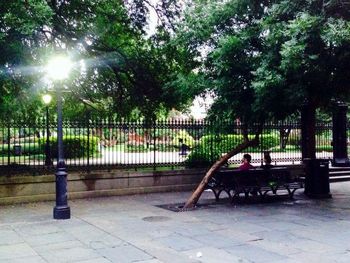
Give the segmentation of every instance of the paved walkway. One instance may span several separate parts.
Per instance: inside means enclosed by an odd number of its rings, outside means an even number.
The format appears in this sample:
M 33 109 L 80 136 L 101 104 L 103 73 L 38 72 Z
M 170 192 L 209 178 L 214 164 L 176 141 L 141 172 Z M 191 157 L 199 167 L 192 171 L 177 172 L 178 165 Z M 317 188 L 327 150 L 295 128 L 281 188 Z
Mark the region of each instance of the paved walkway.
M 69 220 L 52 220 L 53 202 L 0 207 L 0 262 L 23 262 L 27 263 L 40 262 L 91 262 L 96 263 L 119 262 L 137 262 L 142 263 L 177 262 L 181 263 L 194 262 L 281 262 L 285 263 L 298 262 L 350 262 L 350 183 L 331 184 L 333 199 L 323 200 L 314 200 L 306 199 L 301 191 L 297 192 L 295 201 L 284 200 L 261 204 L 213 205 L 192 211 L 184 212 L 174 212 L 155 206 L 180 201 L 185 201 L 190 193 L 169 193 L 77 200 L 69 202 L 73 217 Z M 206 193 L 205 198 L 213 196 Z M 201 198 L 201 203 L 208 202 Z

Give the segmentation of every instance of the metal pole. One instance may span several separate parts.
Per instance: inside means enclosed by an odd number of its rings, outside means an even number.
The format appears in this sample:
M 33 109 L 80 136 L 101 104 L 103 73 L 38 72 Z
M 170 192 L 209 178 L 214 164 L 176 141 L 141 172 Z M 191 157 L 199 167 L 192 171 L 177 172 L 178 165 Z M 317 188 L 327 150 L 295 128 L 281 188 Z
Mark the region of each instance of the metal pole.
M 87 117 L 87 171 L 90 172 L 90 126 L 89 122 L 90 118 L 90 113 L 88 110 Z
M 62 95 L 59 87 L 57 90 L 57 117 L 58 115 L 57 124 L 57 137 L 58 149 L 57 168 L 56 175 L 55 173 L 56 179 L 56 205 L 53 211 L 54 219 L 70 219 L 70 208 L 67 202 L 67 177 L 66 166 L 64 161 L 63 138 L 62 112 Z
M 8 121 L 7 134 L 7 147 L 8 145 L 7 152 L 7 157 L 8 161 L 7 164 L 10 165 L 10 156 L 11 152 L 9 151 L 11 151 L 10 146 L 11 135 L 10 133 L 11 131 L 10 126 L 12 122 L 10 121 Z
M 350 161 L 348 157 L 347 148 L 347 115 L 346 117 L 348 107 L 344 102 L 338 101 L 335 106 L 335 110 L 333 112 L 333 131 L 332 129 L 333 135 L 333 158 L 332 165 L 340 167 L 350 167 Z
M 50 142 L 49 135 L 50 137 L 49 124 L 49 108 L 50 107 L 46 106 L 46 137 L 45 154 L 45 165 L 48 166 L 52 165 L 53 164 L 51 158 L 50 146 Z
M 156 122 L 157 121 L 153 120 L 153 170 L 156 170 Z

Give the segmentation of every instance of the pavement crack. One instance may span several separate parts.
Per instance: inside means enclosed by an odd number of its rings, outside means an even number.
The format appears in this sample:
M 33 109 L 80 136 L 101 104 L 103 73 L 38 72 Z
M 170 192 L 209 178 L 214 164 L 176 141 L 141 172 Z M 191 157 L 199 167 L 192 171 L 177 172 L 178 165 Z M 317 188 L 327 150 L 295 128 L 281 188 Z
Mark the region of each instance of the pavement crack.
M 265 240 L 262 238 L 259 238 L 255 239 L 249 240 L 246 242 L 255 242 Z

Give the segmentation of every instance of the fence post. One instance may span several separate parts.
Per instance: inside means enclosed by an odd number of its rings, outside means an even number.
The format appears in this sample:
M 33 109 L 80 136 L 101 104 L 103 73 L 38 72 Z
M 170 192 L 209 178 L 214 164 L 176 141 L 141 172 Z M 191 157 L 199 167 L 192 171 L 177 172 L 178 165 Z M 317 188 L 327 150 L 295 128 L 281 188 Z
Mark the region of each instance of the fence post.
M 88 151 L 87 158 L 87 172 L 90 173 L 90 134 L 89 136 L 90 132 L 90 124 L 89 126 L 90 119 L 90 113 L 88 110 L 87 117 L 87 153 Z
M 11 124 L 9 120 L 8 123 L 8 128 L 7 126 L 8 130 L 7 138 L 8 146 L 7 152 L 8 156 L 7 155 L 8 159 L 8 165 L 10 165 L 10 150 L 11 152 L 10 145 L 10 138 L 11 140 L 10 133 L 10 126 Z
M 348 157 L 347 148 L 347 119 L 346 115 L 348 107 L 345 103 L 341 102 L 337 102 L 335 110 L 333 112 L 333 157 L 332 166 L 350 166 L 350 161 Z
M 154 126 L 153 133 L 153 170 L 156 170 L 156 122 L 157 121 L 153 120 L 153 128 Z
M 315 117 L 316 111 L 314 107 L 309 103 L 311 102 L 306 102 L 302 105 L 301 116 L 301 137 L 302 143 L 301 141 L 302 151 L 302 161 L 306 158 L 312 158 L 312 159 L 316 158 L 315 137 Z

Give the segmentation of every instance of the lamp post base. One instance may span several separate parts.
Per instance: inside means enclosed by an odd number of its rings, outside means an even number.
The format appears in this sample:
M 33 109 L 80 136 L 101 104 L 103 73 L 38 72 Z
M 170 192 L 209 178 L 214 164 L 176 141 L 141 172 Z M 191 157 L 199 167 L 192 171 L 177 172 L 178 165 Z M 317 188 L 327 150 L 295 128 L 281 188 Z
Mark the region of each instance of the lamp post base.
M 54 219 L 70 219 L 70 215 L 71 215 L 70 211 L 70 207 L 68 206 L 55 206 L 53 211 L 53 215 Z

